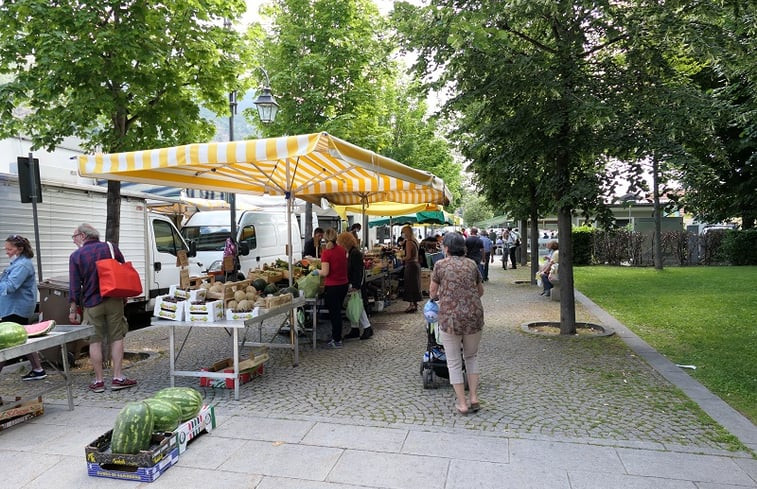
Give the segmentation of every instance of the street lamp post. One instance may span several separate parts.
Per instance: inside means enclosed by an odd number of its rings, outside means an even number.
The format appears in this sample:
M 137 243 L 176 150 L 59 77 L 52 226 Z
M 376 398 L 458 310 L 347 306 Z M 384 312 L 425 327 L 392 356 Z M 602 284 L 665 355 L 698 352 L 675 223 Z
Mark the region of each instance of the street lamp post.
M 260 88 L 260 92 L 254 103 L 257 109 L 261 122 L 265 124 L 272 123 L 275 119 L 279 109 L 279 106 L 272 93 L 270 86 L 270 81 L 266 69 L 260 68 L 264 75 L 266 80 L 265 86 Z

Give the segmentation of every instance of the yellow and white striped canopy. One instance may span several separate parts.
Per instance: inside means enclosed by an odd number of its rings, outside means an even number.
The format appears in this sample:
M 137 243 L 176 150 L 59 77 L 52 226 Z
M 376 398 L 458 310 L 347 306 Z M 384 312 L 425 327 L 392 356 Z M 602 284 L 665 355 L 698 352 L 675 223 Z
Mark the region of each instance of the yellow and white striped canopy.
M 334 205 L 333 208 L 342 219 L 346 219 L 347 213 L 356 214 L 362 214 L 370 216 L 395 216 L 420 212 L 442 210 L 442 206 L 430 203 L 411 204 L 407 204 L 392 202 L 373 202 L 364 206 L 360 205 L 347 205 L 349 206 Z
M 451 197 L 442 180 L 430 173 L 412 168 L 325 133 L 232 142 L 192 144 L 174 147 L 121 153 L 82 156 L 78 158 L 80 175 L 111 180 L 135 182 L 157 185 L 241 193 L 279 195 L 299 198 L 318 203 L 323 198 L 336 205 L 352 205 L 386 201 L 404 203 L 448 203 Z

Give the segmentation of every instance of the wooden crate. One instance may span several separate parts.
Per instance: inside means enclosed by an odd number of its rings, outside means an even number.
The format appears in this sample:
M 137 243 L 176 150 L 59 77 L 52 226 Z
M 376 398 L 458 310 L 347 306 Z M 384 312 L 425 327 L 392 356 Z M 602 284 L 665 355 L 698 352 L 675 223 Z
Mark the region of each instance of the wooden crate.
M 227 282 L 223 284 L 223 288 L 221 292 L 211 292 L 209 289 L 205 296 L 210 299 L 219 299 L 225 301 L 229 299 L 233 299 L 235 291 L 241 290 L 244 291 L 247 287 L 251 285 L 252 281 L 248 279 L 236 282 Z
M 265 308 L 269 309 L 273 308 L 292 302 L 292 293 L 286 293 L 277 296 L 273 296 L 273 295 L 265 297 Z

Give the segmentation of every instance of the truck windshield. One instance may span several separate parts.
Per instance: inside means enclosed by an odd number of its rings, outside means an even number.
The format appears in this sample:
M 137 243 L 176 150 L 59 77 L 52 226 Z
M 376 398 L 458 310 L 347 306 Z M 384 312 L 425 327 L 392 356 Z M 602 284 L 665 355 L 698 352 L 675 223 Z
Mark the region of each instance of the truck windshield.
M 181 232 L 186 240 L 196 242 L 196 251 L 223 251 L 226 239 L 230 237 L 230 228 L 227 226 L 191 226 L 182 228 Z

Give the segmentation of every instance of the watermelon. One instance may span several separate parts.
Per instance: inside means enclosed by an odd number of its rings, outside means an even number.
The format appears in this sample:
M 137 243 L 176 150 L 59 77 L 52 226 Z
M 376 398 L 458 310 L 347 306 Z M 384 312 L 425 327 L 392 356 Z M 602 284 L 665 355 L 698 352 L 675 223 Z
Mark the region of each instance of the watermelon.
M 278 287 L 274 284 L 268 284 L 264 289 L 265 294 L 277 294 L 279 291 Z
M 37 323 L 26 325 L 24 327 L 29 337 L 34 337 L 41 336 L 46 334 L 55 328 L 56 324 L 56 320 L 48 320 Z
M 149 398 L 142 401 L 149 405 L 153 416 L 154 425 L 152 430 L 159 432 L 173 431 L 177 428 L 181 420 L 182 411 L 179 407 L 168 399 L 154 398 Z
M 0 325 L 0 349 L 8 348 L 26 343 L 28 335 L 23 325 L 13 322 L 2 322 Z
M 265 279 L 259 278 L 252 283 L 253 287 L 259 292 L 261 292 L 265 289 L 268 284 L 268 283 Z
M 168 400 L 178 406 L 182 413 L 181 420 L 183 422 L 196 417 L 202 407 L 203 398 L 201 393 L 190 387 L 170 387 L 158 391 L 153 397 L 155 398 Z
M 135 454 L 142 450 L 147 450 L 150 446 L 154 421 L 150 406 L 146 403 L 142 401 L 136 402 L 129 402 L 120 411 L 116 419 L 112 433 L 111 442 L 111 451 L 114 453 L 131 454 Z

